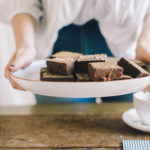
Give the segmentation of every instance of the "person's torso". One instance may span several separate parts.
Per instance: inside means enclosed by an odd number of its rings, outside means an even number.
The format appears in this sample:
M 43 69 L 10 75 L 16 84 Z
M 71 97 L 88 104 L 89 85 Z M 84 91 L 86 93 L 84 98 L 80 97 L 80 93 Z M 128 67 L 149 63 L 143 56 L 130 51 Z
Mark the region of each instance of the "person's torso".
M 101 31 L 113 53 L 117 56 L 125 55 L 126 51 L 126 56 L 130 54 L 133 58 L 134 53 L 131 49 L 135 50 L 136 44 L 137 39 L 141 31 L 142 26 L 145 15 L 149 4 L 149 0 L 139 1 L 141 0 L 114 0 L 116 1 L 108 0 L 82 0 L 77 2 L 76 0 L 54 0 L 56 1 L 43 0 L 44 15 L 43 22 L 44 26 L 44 30 L 43 34 L 46 39 L 47 40 L 43 42 L 43 46 L 45 44 L 52 48 L 53 45 L 57 38 L 58 32 L 62 27 L 67 25 L 73 23 L 80 25 L 85 23 L 91 19 L 95 19 L 99 22 L 99 26 Z

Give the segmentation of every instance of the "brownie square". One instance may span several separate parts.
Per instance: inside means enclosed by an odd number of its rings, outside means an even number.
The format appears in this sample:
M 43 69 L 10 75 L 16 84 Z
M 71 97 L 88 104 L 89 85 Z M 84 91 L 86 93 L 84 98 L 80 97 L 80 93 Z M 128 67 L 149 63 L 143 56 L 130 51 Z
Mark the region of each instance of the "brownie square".
M 43 73 L 46 72 L 47 72 L 47 68 L 41 68 L 40 73 L 40 79 L 41 81 L 43 77 Z
M 74 76 L 73 75 L 65 76 L 52 74 L 48 72 L 47 68 L 41 68 L 40 75 L 41 75 L 40 78 L 41 81 L 74 81 Z
M 117 64 L 118 60 L 120 60 L 120 58 L 112 57 L 107 57 L 106 62 L 113 62 Z
M 47 68 L 49 72 L 53 74 L 64 75 L 72 75 L 74 73 L 75 63 L 76 60 L 72 58 L 65 58 L 67 59 L 59 58 L 52 58 L 54 59 L 49 59 L 45 62 L 47 63 Z
M 77 59 L 76 64 L 76 72 L 79 73 L 88 73 L 88 64 L 92 62 L 105 62 L 105 61 L 107 57 L 105 54 L 97 54 L 95 55 L 84 55 L 79 57 L 79 59 Z
M 95 63 L 89 63 L 89 75 L 91 80 L 96 81 L 108 81 L 120 78 L 122 76 L 123 72 L 123 68 L 117 65 L 116 63 L 112 62 L 97 62 Z
M 130 76 L 134 78 L 148 76 L 149 74 L 149 73 L 138 65 L 132 61 L 128 60 L 124 58 L 122 58 L 118 61 L 118 65 L 122 67 L 123 67 L 123 73 Z
M 147 66 L 147 64 L 139 60 L 130 60 L 132 61 L 138 65 L 139 66 L 146 70 Z
M 76 81 L 82 82 L 87 81 L 91 81 L 89 75 L 85 73 L 78 73 L 75 75 Z
M 62 52 L 58 52 L 52 55 L 51 54 L 51 58 L 72 58 L 77 59 L 83 54 L 75 52 L 61 51 Z
M 120 77 L 113 80 L 121 80 L 132 79 L 132 77 L 128 75 L 123 75 Z

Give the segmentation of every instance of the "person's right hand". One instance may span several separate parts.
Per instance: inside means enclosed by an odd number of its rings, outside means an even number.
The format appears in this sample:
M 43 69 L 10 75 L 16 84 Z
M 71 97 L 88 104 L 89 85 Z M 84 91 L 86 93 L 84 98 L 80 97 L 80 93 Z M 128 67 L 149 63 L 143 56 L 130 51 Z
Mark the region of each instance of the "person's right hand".
M 10 60 L 5 68 L 5 77 L 8 78 L 13 88 L 17 89 L 24 90 L 24 89 L 14 82 L 12 78 L 11 77 L 11 72 L 15 72 L 20 69 L 23 69 L 30 65 L 35 59 L 36 55 L 36 49 L 34 47 L 30 46 L 22 46 L 21 48 L 14 53 Z

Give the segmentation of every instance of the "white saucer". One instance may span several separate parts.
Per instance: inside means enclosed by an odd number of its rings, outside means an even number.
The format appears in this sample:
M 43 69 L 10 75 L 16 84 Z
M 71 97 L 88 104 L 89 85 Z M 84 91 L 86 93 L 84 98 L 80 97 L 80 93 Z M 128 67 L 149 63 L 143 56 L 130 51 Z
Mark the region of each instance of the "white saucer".
M 137 109 L 134 108 L 130 109 L 123 113 L 122 118 L 125 123 L 129 126 L 135 129 L 146 132 L 150 132 L 150 126 L 144 125 L 141 121 L 138 115 L 137 114 L 136 110 Z

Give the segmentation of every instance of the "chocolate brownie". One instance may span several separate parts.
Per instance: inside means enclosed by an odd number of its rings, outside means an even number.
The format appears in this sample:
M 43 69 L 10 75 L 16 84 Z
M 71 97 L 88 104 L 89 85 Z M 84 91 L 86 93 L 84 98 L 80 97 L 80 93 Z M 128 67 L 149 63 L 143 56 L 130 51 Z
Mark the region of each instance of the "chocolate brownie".
M 108 81 L 116 79 L 121 77 L 123 73 L 123 68 L 119 66 L 115 63 L 113 62 L 97 62 L 95 63 L 89 63 L 88 68 L 89 66 L 89 75 L 91 80 L 96 81 Z
M 107 57 L 105 54 L 96 54 L 94 55 L 84 55 L 79 57 L 79 59 L 77 59 L 76 64 L 76 72 L 79 73 L 88 73 L 88 64 L 92 62 L 105 62 L 105 61 Z
M 146 69 L 145 70 L 150 73 L 150 64 L 146 64 Z
M 146 69 L 147 65 L 146 63 L 139 60 L 129 60 L 132 61 L 144 69 Z M 118 62 L 120 59 L 121 58 L 111 57 L 107 57 L 106 61 L 110 61 L 113 62 L 118 63 Z
M 62 52 L 58 52 L 52 55 L 51 54 L 51 58 L 72 58 L 77 59 L 83 54 L 75 52 L 74 52 L 60 51 Z
M 117 64 L 117 63 L 120 58 L 112 57 L 107 57 L 106 60 L 106 62 L 113 62 Z
M 49 59 L 45 62 L 47 63 L 47 68 L 49 72 L 53 74 L 64 75 L 71 75 L 75 72 L 74 71 L 75 66 L 74 68 L 75 62 L 76 60 L 72 58 L 65 58 L 67 59 L 61 58 L 52 58 L 54 59 Z
M 82 82 L 85 81 L 91 81 L 88 74 L 84 73 L 78 73 L 75 75 L 76 81 Z
M 65 76 L 52 74 L 48 72 L 47 68 L 42 68 L 40 73 L 41 75 L 41 76 L 40 80 L 43 81 L 74 81 L 74 76 L 73 75 Z
M 132 77 L 127 75 L 123 75 L 120 77 L 113 80 L 121 80 L 132 79 Z
M 123 73 L 130 76 L 134 78 L 148 76 L 149 74 L 149 73 L 138 65 L 132 61 L 128 60 L 124 58 L 122 58 L 118 61 L 118 65 L 122 67 L 123 67 Z
M 147 64 L 139 60 L 130 60 L 132 61 L 141 67 L 146 70 L 147 66 Z

